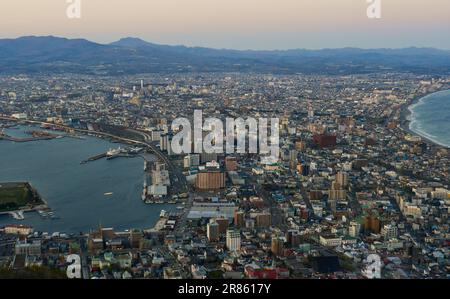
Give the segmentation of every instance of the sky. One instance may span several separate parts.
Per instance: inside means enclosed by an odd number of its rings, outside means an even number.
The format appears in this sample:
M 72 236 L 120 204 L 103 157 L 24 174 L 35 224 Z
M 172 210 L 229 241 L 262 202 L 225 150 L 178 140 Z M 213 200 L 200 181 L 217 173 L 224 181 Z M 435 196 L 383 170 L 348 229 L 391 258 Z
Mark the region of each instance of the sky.
M 368 0 L 81 0 L 81 18 L 68 19 L 66 11 L 71 0 L 0 0 L 0 38 L 12 38 L 31 35 L 51 35 L 72 38 L 84 38 L 101 43 L 109 43 L 124 37 L 138 37 L 150 42 L 174 45 L 200 46 L 216 48 L 249 49 L 282 49 L 305 48 L 309 49 L 353 47 L 368 48 L 432 47 L 450 50 L 450 0 L 381 0 L 381 19 L 369 19 L 367 15 Z

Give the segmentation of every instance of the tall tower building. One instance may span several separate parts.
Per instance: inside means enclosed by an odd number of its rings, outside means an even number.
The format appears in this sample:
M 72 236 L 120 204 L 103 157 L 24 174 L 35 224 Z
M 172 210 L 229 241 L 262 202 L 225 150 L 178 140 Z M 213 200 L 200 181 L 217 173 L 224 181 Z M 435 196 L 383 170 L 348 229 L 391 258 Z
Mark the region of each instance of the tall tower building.
M 239 231 L 237 230 L 232 229 L 228 229 L 226 235 L 226 245 L 229 251 L 240 251 L 241 245 L 241 236 Z
M 274 255 L 278 256 L 282 255 L 284 243 L 282 238 L 278 236 L 273 236 L 271 242 L 271 251 Z
M 214 242 L 219 240 L 219 225 L 216 221 L 211 219 L 211 220 L 207 225 L 207 237 L 210 242 Z
M 245 226 L 245 213 L 242 211 L 236 211 L 234 217 L 234 225 L 239 228 L 241 228 Z
M 340 186 L 344 188 L 348 186 L 348 183 L 349 177 L 348 173 L 344 172 L 338 172 L 336 176 L 336 181 Z

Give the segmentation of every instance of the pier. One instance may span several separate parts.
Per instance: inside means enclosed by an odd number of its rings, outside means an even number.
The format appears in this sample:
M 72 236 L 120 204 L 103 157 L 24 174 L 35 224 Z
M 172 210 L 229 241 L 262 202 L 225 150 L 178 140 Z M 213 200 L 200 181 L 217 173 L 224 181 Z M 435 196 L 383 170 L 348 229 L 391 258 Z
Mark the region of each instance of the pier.
M 104 153 L 102 153 L 89 158 L 86 160 L 81 161 L 81 164 L 83 164 L 94 161 L 104 158 L 108 155 L 107 154 L 106 152 Z

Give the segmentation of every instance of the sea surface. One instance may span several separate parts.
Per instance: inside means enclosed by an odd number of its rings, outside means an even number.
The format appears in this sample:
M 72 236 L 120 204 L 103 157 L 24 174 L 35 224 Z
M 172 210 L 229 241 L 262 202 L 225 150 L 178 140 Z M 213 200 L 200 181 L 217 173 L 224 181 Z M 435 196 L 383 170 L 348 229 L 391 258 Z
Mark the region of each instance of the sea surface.
M 128 158 L 119 158 L 112 160 L 103 159 L 80 165 L 81 161 L 98 154 L 106 152 L 109 148 L 117 148 L 120 144 L 93 137 L 87 136 L 83 140 L 67 137 L 59 139 L 18 143 L 0 140 L 0 182 L 8 182 L 29 181 L 60 219 L 44 219 L 36 212 L 25 213 L 25 220 L 16 220 L 8 215 L 0 215 L 0 227 L 6 224 L 16 223 L 32 225 L 37 231 L 75 233 L 88 231 L 97 228 L 100 224 L 104 227 L 112 227 L 119 230 L 137 228 L 150 228 L 154 226 L 162 209 L 169 211 L 176 209 L 175 205 L 147 205 L 142 202 L 141 198 L 144 176 L 144 161 L 142 157 Z M 16 137 L 26 137 L 25 131 L 39 128 L 26 126 L 20 126 L 15 128 L 5 129 L 6 134 Z M 104 195 L 111 192 L 112 196 Z
M 416 103 L 409 107 L 411 114 L 409 117 L 410 122 L 409 126 L 410 130 L 438 144 L 446 147 L 450 147 L 450 90 L 444 90 L 446 91 L 437 92 L 426 96 L 422 98 Z

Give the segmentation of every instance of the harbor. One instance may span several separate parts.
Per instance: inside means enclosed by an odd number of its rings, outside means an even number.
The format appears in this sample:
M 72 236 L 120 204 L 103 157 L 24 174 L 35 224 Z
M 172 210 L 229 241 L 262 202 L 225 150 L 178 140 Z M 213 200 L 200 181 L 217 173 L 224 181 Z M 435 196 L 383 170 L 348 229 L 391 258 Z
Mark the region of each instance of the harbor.
M 0 164 L 3 168 L 0 172 L 0 181 L 30 181 L 51 208 L 51 210 L 33 211 L 24 211 L 24 220 L 16 219 L 7 212 L 0 215 L 0 226 L 11 224 L 31 225 L 38 231 L 77 233 L 81 231 L 87 231 L 99 223 L 119 229 L 130 229 L 128 223 L 132 223 L 133 227 L 145 229 L 153 227 L 159 218 L 160 210 L 174 211 L 176 206 L 163 203 L 153 205 L 147 205 L 141 200 L 143 171 L 142 159 L 121 159 L 107 160 L 105 156 L 91 163 L 80 165 L 80 161 L 99 154 L 104 154 L 111 149 L 124 148 L 126 144 L 110 142 L 107 138 L 99 138 L 86 134 L 83 139 L 73 138 L 54 139 L 43 142 L 20 143 L 0 141 Z M 6 134 L 16 137 L 26 137 L 25 131 L 39 130 L 39 126 L 18 125 L 10 128 L 3 128 Z M 157 159 L 152 155 L 141 151 L 136 157 L 144 157 L 150 161 Z

